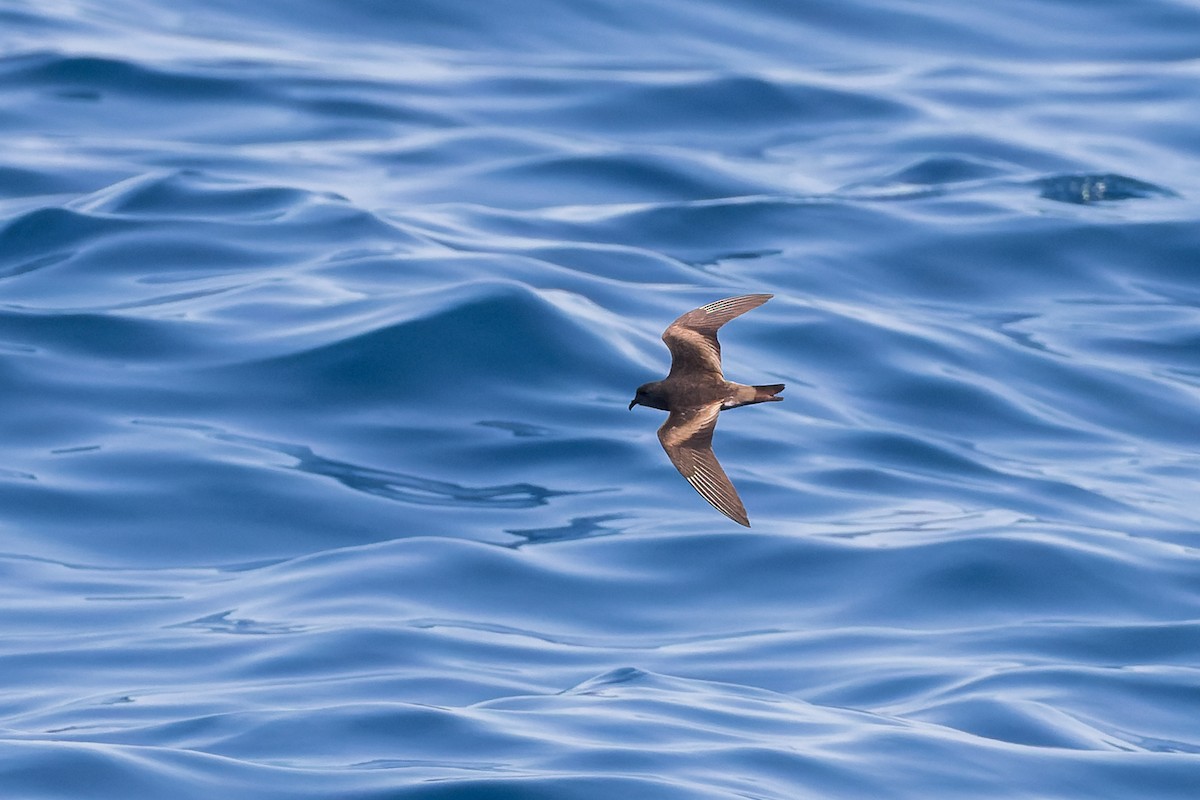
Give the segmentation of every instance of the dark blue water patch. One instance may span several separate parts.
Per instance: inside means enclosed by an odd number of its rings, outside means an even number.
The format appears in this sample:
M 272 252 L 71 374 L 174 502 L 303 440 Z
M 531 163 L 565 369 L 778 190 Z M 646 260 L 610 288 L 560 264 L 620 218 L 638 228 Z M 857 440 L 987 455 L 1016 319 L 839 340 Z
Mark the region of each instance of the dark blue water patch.
M 200 227 L 205 223 L 238 222 L 257 227 L 257 238 L 261 240 L 267 231 L 279 234 L 268 240 L 275 244 L 307 244 L 318 238 L 323 242 L 344 238 L 366 247 L 373 239 L 386 238 L 394 242 L 407 240 L 402 231 L 374 214 L 352 207 L 344 197 L 331 193 L 310 192 L 284 187 L 255 185 L 194 170 L 156 171 L 127 180 L 93 193 L 77 204 L 88 212 L 106 219 L 129 220 L 153 229 L 158 220 L 167 219 Z
M 617 52 L 643 63 L 657 64 L 667 57 L 701 60 L 719 55 L 748 61 L 805 59 L 815 63 L 886 63 L 941 49 L 969 57 L 1020 57 L 1052 63 L 1070 59 L 1185 58 L 1194 51 L 1183 32 L 1195 21 L 1195 10 L 1181 3 L 1163 1 L 1136 18 L 1118 4 L 1094 9 L 1088 25 L 1076 25 L 1078 10 L 1074 4 L 1025 4 L 1021 9 L 981 10 L 957 18 L 932 11 L 918 15 L 899 9 L 850 6 L 836 9 L 798 9 L 760 1 L 731 8 L 710 2 L 685 10 L 670 2 L 654 2 L 634 13 L 609 3 L 580 3 L 551 8 L 540 6 L 518 16 L 525 24 L 514 25 L 492 8 L 450 12 L 430 2 L 417 3 L 400 18 L 382 13 L 377 3 L 360 3 L 334 8 L 325 3 L 306 3 L 301 11 L 255 10 L 251 16 L 263 30 L 284 29 L 301 38 L 319 31 L 322 37 L 354 41 L 364 37 L 530 59 L 571 53 L 611 59 Z M 203 17 L 219 9 L 225 17 L 245 19 L 246 9 L 205 5 Z M 874 57 L 851 50 L 869 41 Z M 1145 37 L 1122 35 L 1129 30 L 1147 30 Z M 655 34 L 664 30 L 676 32 L 669 41 Z M 1043 34 L 1048 30 L 1061 32 L 1053 41 Z
M 276 219 L 314 202 L 344 202 L 344 198 L 333 196 L 317 197 L 293 188 L 247 185 L 195 171 L 182 171 L 168 174 L 151 173 L 119 184 L 93 196 L 90 208 L 104 213 L 143 220 L 161 217 L 180 219 L 196 218 L 213 221 L 223 219 L 247 221 Z
M 697 45 L 696 40 L 720 31 L 728 37 L 730 48 L 738 44 L 753 49 L 772 43 L 783 47 L 791 30 L 747 29 L 736 24 L 739 16 L 718 4 L 707 7 L 702 15 L 661 2 L 638 12 L 608 3 L 582 3 L 511 10 L 501 13 L 491 8 L 449 10 L 434 2 L 415 3 L 401 15 L 392 15 L 374 1 L 336 7 L 323 2 L 305 3 L 301 12 L 266 7 L 249 12 L 255 29 L 241 34 L 260 39 L 303 39 L 318 35 L 324 41 L 347 47 L 378 37 L 392 46 L 399 41 L 411 48 L 425 47 L 525 62 L 559 64 L 566 60 L 585 60 L 600 67 L 646 65 L 675 64 L 683 57 L 697 63 L 709 48 Z M 217 26 L 245 27 L 246 8 L 223 2 L 194 10 Z M 654 29 L 676 31 L 674 37 L 649 36 L 642 26 L 649 19 L 655 20 Z M 618 60 L 613 57 L 617 52 L 625 56 Z M 760 13 L 773 13 L 769 6 Z
M 1013 714 L 1013 708 L 1002 708 L 995 698 L 1013 691 L 1051 684 L 1062 677 L 1061 668 L 1053 666 L 1032 666 L 1022 669 L 1005 671 L 962 687 L 949 702 L 930 708 L 926 718 L 1001 740 L 1045 746 L 1041 741 L 1022 742 L 1023 738 L 1058 734 L 1064 738 L 1062 745 L 1079 749 L 1111 748 L 1128 751 L 1137 745 L 1136 737 L 1129 737 L 1125 726 L 1138 717 L 1150 719 L 1157 734 L 1149 751 L 1194 753 L 1195 747 L 1188 742 L 1190 727 L 1185 720 L 1189 707 L 1194 705 L 1180 681 L 1183 676 L 1178 670 L 1156 669 L 1130 674 L 1123 670 L 1099 668 L 1081 671 L 1073 676 L 1086 686 L 1101 687 L 1123 699 L 1125 707 L 1119 720 L 1099 728 L 1092 724 L 1094 710 L 1086 701 L 1072 704 L 1068 714 L 1030 702 L 1022 711 L 1031 711 L 1052 724 L 1037 725 L 1038 718 L 1013 719 L 1026 714 Z M 1156 700 L 1179 705 L 1170 713 L 1160 713 Z
M 706 201 L 652 203 L 613 208 L 589 220 L 573 220 L 567 215 L 524 214 L 485 208 L 463 209 L 459 214 L 469 214 L 472 229 L 484 229 L 498 236 L 526 238 L 533 245 L 565 241 L 588 241 L 608 245 L 634 246 L 694 264 L 718 262 L 731 253 L 740 253 L 800 242 L 802 247 L 815 247 L 830 239 L 849 237 L 867 227 L 891 226 L 899 231 L 902 224 L 886 212 L 834 199 L 755 195 Z
M 882 165 L 883 175 L 891 175 L 894 171 L 917 167 L 919 173 L 937 173 L 948 168 L 941 160 L 951 158 L 951 164 L 964 160 L 976 164 L 975 169 L 984 172 L 989 164 L 1006 172 L 1010 170 L 1043 173 L 1076 169 L 1082 165 L 1067 152 L 1004 136 L 997 130 L 981 131 L 936 127 L 932 130 L 920 128 L 895 141 L 885 151 L 874 154 Z M 979 76 L 952 72 L 952 86 L 961 82 L 971 85 Z M 964 104 L 975 109 L 981 103 L 973 99 Z M 936 88 L 926 88 L 923 93 L 930 96 L 936 93 Z M 932 161 L 932 168 L 921 168 L 921 162 Z M 967 169 L 958 166 L 953 172 L 960 174 Z M 1004 81 L 989 73 L 991 79 L 999 83 Z M 987 97 L 994 97 L 997 92 L 987 91 Z M 936 78 L 936 70 L 930 76 Z M 989 176 L 979 175 L 986 180 Z
M 948 233 L 947 245 L 933 248 L 919 241 L 897 241 L 889 252 L 875 255 L 871 274 L 888 281 L 895 291 L 926 293 L 931 299 L 940 295 L 963 303 L 975 298 L 980 305 L 987 305 L 1008 296 L 1008 302 L 1035 303 L 1040 295 L 1093 300 L 1127 296 L 1128 281 L 1174 281 L 1184 267 L 1179 248 L 1194 235 L 1189 226 L 1168 222 L 1133 224 L 1109 224 L 1100 219 L 1060 220 L 1050 218 L 1020 222 L 1020 235 L 1013 235 L 1012 222 L 999 219 Z M 1112 270 L 1103 266 L 1114 261 L 1121 266 Z
M 8 221 L 0 233 L 0 244 L 4 248 L 7 276 L 31 271 L 27 263 L 42 264 L 47 262 L 50 254 L 72 253 L 88 240 L 102 233 L 112 233 L 133 227 L 132 222 L 110 219 L 103 219 L 68 209 L 51 207 L 34 210 Z
M 668 130 L 681 132 L 685 141 L 692 142 L 704 137 L 725 136 L 730 129 L 780 128 L 790 126 L 835 126 L 847 118 L 900 122 L 912 114 L 904 104 L 837 89 L 772 81 L 757 76 L 685 75 L 664 84 L 615 83 L 607 92 L 598 95 L 605 102 L 593 108 L 576 108 L 571 117 L 594 129 L 631 134 Z M 624 114 L 613 114 L 613 108 L 627 109 Z
M 7 8 L 0 11 L 0 20 L 6 25 L 11 25 L 13 30 L 23 30 L 36 31 L 43 34 L 68 31 L 75 27 L 66 20 L 30 10 L 22 10 L 14 8 Z
M 960 205 L 968 193 L 975 195 L 984 214 L 989 196 L 997 198 L 1001 191 L 1032 186 L 1041 198 L 1079 205 L 1094 203 L 1152 199 L 1179 199 L 1180 195 L 1170 189 L 1119 175 L 1054 175 L 1029 182 L 1015 179 L 1023 170 L 1016 164 L 988 163 L 974 159 L 954 158 L 950 159 L 936 158 L 920 162 L 878 179 L 854 184 L 841 188 L 839 195 L 852 199 L 900 202 L 942 198 L 954 193 L 961 196 L 954 199 Z M 957 210 L 959 214 L 970 213 L 968 206 Z
M 984 161 L 979 159 L 964 157 L 935 156 L 923 159 L 887 176 L 874 184 L 878 186 L 915 185 L 932 186 L 977 181 L 998 177 L 1009 173 L 1011 168 L 1003 164 Z M 860 187 L 846 187 L 851 190 Z
M 206 79 L 187 73 L 168 74 L 130 62 L 98 57 L 68 56 L 56 53 L 31 53 L 18 59 L 8 58 L 0 75 L 6 83 L 24 86 L 59 87 L 58 91 L 87 92 L 98 98 L 109 92 L 126 92 L 138 96 L 151 96 L 196 98 L 217 96 L 226 101 L 233 101 L 245 92 L 245 86 L 239 86 L 235 92 L 226 82 Z
M 1179 197 L 1169 189 L 1121 175 L 1108 174 L 1106 175 L 1083 175 L 1055 176 L 1038 180 L 1033 183 L 1040 191 L 1042 197 L 1063 202 L 1079 204 L 1108 201 L 1115 201 L 1159 197 Z
M 0 91 L 25 96 L 35 92 L 33 104 L 26 107 L 25 116 L 36 115 L 53 119 L 60 133 L 76 132 L 87 135 L 98 130 L 127 130 L 131 124 L 157 129 L 177 129 L 204 124 L 204 115 L 216 113 L 217 108 L 241 105 L 250 113 L 257 107 L 268 106 L 278 102 L 275 92 L 252 76 L 200 74 L 195 68 L 162 68 L 125 60 L 95 56 L 76 56 L 43 51 L 0 61 Z M 164 104 L 173 107 L 173 114 L 162 114 Z
M 447 201 L 479 203 L 502 208 L 529 208 L 607 203 L 638 203 L 680 200 L 709 199 L 763 191 L 764 185 L 703 165 L 669 157 L 631 154 L 579 154 L 504 162 L 486 169 L 477 169 L 455 176 L 458 182 L 470 178 L 480 186 L 473 191 L 456 184 L 447 185 L 442 180 L 437 191 L 421 188 L 428 176 L 420 175 L 414 188 L 416 196 L 431 202 Z M 513 193 L 510 187 L 516 183 L 523 187 L 519 193 Z M 396 175 L 402 181 L 410 180 L 409 175 Z
M 26 345 L 44 357 L 68 359 L 83 356 L 113 365 L 131 362 L 151 363 L 178 359 L 191 348 L 190 339 L 181 331 L 172 331 L 147 320 L 140 320 L 95 313 L 49 313 L 24 310 L 0 310 L 0 338 L 11 344 Z
M 527 135 L 503 128 L 488 128 L 480 129 L 472 127 L 420 133 L 395 142 L 389 142 L 386 148 L 370 155 L 371 160 L 391 168 L 393 179 L 401 179 L 412 170 L 427 170 L 432 168 L 451 167 L 477 162 L 484 157 L 495 160 L 530 158 L 542 156 L 547 147 L 546 141 L 531 141 Z
M 415 87 L 406 87 L 407 91 L 399 98 L 393 84 L 364 82 L 348 95 L 347 89 L 355 84 L 347 80 L 332 81 L 299 79 L 288 80 L 281 89 L 289 106 L 306 115 L 327 121 L 319 130 L 312 133 L 313 138 L 329 140 L 363 138 L 390 130 L 395 125 L 423 129 L 430 126 L 446 127 L 463 122 L 455 115 L 449 114 L 436 96 L 432 102 L 421 102 L 416 96 Z
M 296 135 L 315 140 L 368 136 L 391 124 L 445 124 L 445 115 L 418 102 L 394 102 L 394 90 L 370 81 L 343 81 L 332 91 L 328 81 L 308 75 L 302 70 L 286 71 L 260 64 L 201 63 L 160 65 L 98 56 L 71 56 L 52 52 L 31 54 L 0 60 L 0 90 L 23 100 L 20 118 L 32 125 L 52 125 L 60 135 L 94 136 L 98 131 L 121 132 L 132 126 L 188 141 L 230 145 L 289 139 Z M 172 109 L 170 115 L 162 112 L 164 104 Z
M 32 195 L 43 195 L 60 193 L 79 188 L 75 182 L 64 176 L 23 166 L 7 165 L 0 165 L 0 197 L 22 197 Z
M 319 284 L 308 284 L 278 270 L 282 267 L 315 257 L 312 248 L 319 242 L 329 258 L 341 254 L 343 239 L 352 239 L 364 247 L 388 251 L 424 246 L 424 240 L 376 216 L 352 208 L 338 198 L 284 190 L 252 190 L 235 183 L 210 182 L 201 176 L 172 174 L 138 178 L 90 196 L 83 211 L 59 208 L 38 209 L 16 218 L 0 235 L 10 246 L 8 300 L 44 309 L 45 286 L 67 287 L 55 293 L 60 311 L 147 309 L 165 318 L 194 319 L 198 310 L 231 309 L 273 285 L 291 285 L 298 295 L 310 295 L 309 305 L 320 306 Z M 279 312 L 305 305 L 303 300 L 275 304 Z
M 283 392 L 295 402 L 368 401 L 373 397 L 391 404 L 404 395 L 446 408 L 445 404 L 472 403 L 476 386 L 487 386 L 507 397 L 530 397 L 565 382 L 581 392 L 607 385 L 604 369 L 597 369 L 597 361 L 608 349 L 600 337 L 516 285 L 481 284 L 441 295 L 441 310 L 411 319 L 385 323 L 368 321 L 367 331 L 348 335 L 259 364 L 244 366 L 229 374 L 228 380 L 253 380 L 265 390 Z M 610 357 L 611 369 L 629 370 Z

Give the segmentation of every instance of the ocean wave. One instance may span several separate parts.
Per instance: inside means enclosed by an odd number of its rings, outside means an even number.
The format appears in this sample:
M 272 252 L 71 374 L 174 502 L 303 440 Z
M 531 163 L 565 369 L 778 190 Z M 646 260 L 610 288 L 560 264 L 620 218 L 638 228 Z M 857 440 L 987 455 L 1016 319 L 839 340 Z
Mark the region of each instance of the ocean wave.
M 8 691 L 0 715 L 0 786 L 19 797 L 696 797 L 729 798 L 994 796 L 1191 798 L 1200 774 L 1196 692 L 1198 405 L 1194 4 L 1029 3 L 1000 7 L 681 2 L 386 6 L 377 2 L 30 4 L 0 10 L 0 420 L 0 659 Z M 746 531 L 717 516 L 678 475 L 657 442 L 661 413 L 627 406 L 634 388 L 670 369 L 661 331 L 677 316 L 720 297 L 769 291 L 772 302 L 721 330 L 725 375 L 740 382 L 788 384 L 784 402 L 723 413 L 713 445 L 755 523 Z

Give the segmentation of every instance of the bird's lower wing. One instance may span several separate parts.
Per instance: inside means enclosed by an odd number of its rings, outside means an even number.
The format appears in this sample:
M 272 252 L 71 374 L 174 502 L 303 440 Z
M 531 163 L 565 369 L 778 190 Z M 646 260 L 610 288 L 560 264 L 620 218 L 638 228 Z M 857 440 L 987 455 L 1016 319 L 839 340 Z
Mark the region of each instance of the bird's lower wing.
M 708 406 L 671 412 L 666 422 L 658 431 L 660 442 L 672 462 L 689 483 L 715 508 L 737 523 L 749 527 L 748 515 L 735 489 L 717 460 L 711 446 L 712 436 L 720 410 L 720 403 Z

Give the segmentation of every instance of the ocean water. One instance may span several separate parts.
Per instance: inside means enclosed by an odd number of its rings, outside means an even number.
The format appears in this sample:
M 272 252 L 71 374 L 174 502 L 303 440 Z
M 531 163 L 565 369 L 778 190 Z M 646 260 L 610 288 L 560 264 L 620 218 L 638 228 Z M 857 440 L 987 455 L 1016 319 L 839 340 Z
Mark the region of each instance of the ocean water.
M 271 798 L 421 799 L 1197 798 L 1200 782 L 1200 5 L 1193 0 L 1079 0 L 771 2 L 767 0 L 511 0 L 507 2 L 8 0 L 0 6 L 0 796 L 25 800 Z M 754 524 L 743 530 L 709 507 L 670 466 L 654 435 L 662 413 L 626 407 L 636 385 L 666 374 L 662 329 L 686 309 L 750 291 L 776 297 L 721 331 L 728 378 L 787 385 L 786 401 L 724 413 L 714 442 Z

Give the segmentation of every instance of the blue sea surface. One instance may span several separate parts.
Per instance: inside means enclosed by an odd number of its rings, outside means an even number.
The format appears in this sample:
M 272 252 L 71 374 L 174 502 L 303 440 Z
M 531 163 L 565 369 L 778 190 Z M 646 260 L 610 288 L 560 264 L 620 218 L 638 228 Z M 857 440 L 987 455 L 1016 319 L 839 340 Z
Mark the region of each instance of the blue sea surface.
M 1200 793 L 1200 6 L 1194 0 L 778 1 L 673 0 L 453 1 L 7 0 L 0 7 L 0 797 L 26 800 L 251 798 L 369 800 L 805 800 L 809 798 L 1198 798 Z M 707 505 L 670 465 L 655 436 L 662 412 L 626 408 L 636 386 L 666 374 L 662 329 L 682 312 L 723 297 L 762 291 L 774 299 L 722 329 L 726 376 L 741 383 L 787 383 L 786 400 L 722 413 L 714 444 L 752 519 L 744 530 Z

